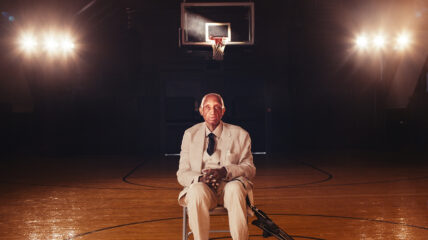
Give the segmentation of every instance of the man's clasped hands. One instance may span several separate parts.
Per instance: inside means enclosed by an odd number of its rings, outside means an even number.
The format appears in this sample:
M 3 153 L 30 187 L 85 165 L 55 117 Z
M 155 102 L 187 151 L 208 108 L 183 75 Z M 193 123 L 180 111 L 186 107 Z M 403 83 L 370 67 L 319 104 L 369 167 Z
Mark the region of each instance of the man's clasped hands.
M 221 183 L 221 182 L 225 180 L 227 175 L 227 171 L 225 167 L 221 167 L 223 168 L 215 169 L 206 169 L 202 170 L 203 175 L 199 177 L 199 182 L 202 182 L 206 184 L 214 191 L 216 191 L 219 186 Z

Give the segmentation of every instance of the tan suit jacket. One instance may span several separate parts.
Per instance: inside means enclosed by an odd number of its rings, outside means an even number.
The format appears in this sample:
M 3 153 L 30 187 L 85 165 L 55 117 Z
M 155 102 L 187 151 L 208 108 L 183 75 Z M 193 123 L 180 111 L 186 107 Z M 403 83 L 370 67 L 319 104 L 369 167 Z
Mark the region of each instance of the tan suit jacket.
M 253 163 L 253 157 L 251 151 L 251 140 L 248 132 L 240 127 L 231 124 L 223 123 L 223 129 L 221 135 L 221 139 L 219 149 L 223 149 L 220 155 L 221 166 L 224 166 L 227 170 L 227 181 L 234 180 L 240 180 L 246 187 L 251 202 L 253 201 L 252 192 L 253 185 L 251 181 L 254 177 L 256 172 L 256 169 Z M 193 181 L 195 179 L 202 174 L 202 159 L 204 151 L 205 131 L 206 125 L 202 122 L 186 130 L 184 134 L 181 147 L 179 167 L 177 174 L 178 181 L 184 188 L 179 195 L 179 200 L 187 193 L 187 189 Z

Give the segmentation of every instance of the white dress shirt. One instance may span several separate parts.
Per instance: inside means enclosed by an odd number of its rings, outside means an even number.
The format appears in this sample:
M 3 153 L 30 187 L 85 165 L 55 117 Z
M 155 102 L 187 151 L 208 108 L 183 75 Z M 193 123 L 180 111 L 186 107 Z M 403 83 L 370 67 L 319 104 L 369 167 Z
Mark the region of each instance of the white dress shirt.
M 202 159 L 202 170 L 207 169 L 217 169 L 223 167 L 222 163 L 220 158 L 222 151 L 226 151 L 223 149 L 221 149 L 221 144 L 219 144 L 221 141 L 221 134 L 223 129 L 223 125 L 221 121 L 218 126 L 217 126 L 212 133 L 206 125 L 205 123 L 205 132 L 204 147 L 204 151 Z M 215 134 L 214 141 L 215 139 L 214 151 L 212 155 L 211 156 L 207 153 L 206 149 L 208 148 L 209 139 L 208 135 L 211 133 Z

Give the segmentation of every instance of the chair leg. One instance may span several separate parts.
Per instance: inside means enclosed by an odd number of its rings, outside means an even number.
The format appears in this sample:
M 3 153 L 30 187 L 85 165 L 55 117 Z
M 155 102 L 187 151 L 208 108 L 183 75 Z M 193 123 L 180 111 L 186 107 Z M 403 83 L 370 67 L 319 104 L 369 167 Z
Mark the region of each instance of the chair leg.
M 183 224 L 182 229 L 183 227 L 182 231 L 183 233 L 182 240 L 188 240 L 187 226 L 188 222 L 187 215 L 187 207 L 183 207 Z

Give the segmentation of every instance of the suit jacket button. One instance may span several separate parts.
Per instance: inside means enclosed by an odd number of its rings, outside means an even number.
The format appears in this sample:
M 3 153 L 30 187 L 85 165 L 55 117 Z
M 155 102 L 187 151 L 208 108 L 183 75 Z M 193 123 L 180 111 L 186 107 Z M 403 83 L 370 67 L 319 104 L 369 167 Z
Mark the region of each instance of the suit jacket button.
M 220 162 L 218 162 L 218 165 L 220 165 Z

